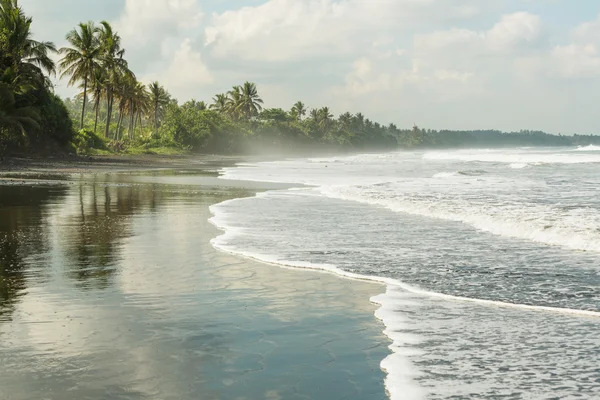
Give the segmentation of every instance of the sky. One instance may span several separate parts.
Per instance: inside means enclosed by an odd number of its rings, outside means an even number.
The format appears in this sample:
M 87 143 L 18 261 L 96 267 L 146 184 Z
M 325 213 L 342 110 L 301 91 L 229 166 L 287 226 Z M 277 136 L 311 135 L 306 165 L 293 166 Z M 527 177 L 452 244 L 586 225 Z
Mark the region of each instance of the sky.
M 66 45 L 65 34 L 80 22 L 106 20 L 112 23 L 121 35 L 131 69 L 143 83 L 159 80 L 181 103 L 191 98 L 210 102 L 212 97 L 246 81 L 255 82 L 266 106 L 288 109 L 300 99 L 311 108 L 329 106 L 335 114 L 360 112 L 382 124 L 395 123 L 401 127 L 417 126 L 434 129 L 498 129 L 507 131 L 528 129 L 559 133 L 600 134 L 600 3 L 596 0 L 101 0 L 19 0 L 25 12 L 34 19 L 32 28 L 36 39 L 53 41 L 60 47 Z M 66 80 L 56 80 L 56 91 L 63 96 L 72 96 L 77 90 L 67 87 Z

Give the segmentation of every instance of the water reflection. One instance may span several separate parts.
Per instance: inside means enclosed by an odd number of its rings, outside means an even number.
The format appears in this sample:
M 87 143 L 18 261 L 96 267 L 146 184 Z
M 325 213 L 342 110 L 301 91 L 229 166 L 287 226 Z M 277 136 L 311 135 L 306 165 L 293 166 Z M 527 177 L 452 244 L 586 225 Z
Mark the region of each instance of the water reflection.
M 310 275 L 247 262 L 215 251 L 208 242 L 220 233 L 208 222 L 210 205 L 230 198 L 253 195 L 242 188 L 218 188 L 186 171 L 186 183 L 165 173 L 159 175 L 161 183 L 132 175 L 77 175 L 49 184 L 21 187 L 0 185 L 0 311 L 0 399 L 7 392 L 10 399 L 50 398 L 63 400 L 89 398 L 156 399 L 313 398 L 386 399 L 382 374 L 378 367 L 388 344 L 374 320 L 368 298 L 380 289 L 320 274 Z
M 65 217 L 61 228 L 60 243 L 67 260 L 67 275 L 78 282 L 80 287 L 88 289 L 105 289 L 113 283 L 113 278 L 121 258 L 121 250 L 125 239 L 131 235 L 131 215 L 146 208 L 155 212 L 159 203 L 159 197 L 155 186 L 142 187 L 110 186 L 104 183 L 81 181 L 78 185 L 78 208 L 76 213 L 74 209 Z
M 65 188 L 56 187 L 43 189 L 19 186 L 0 186 L 0 321 L 9 317 L 19 296 L 25 293 L 27 286 L 28 273 L 27 268 L 31 258 L 35 255 L 48 251 L 47 232 L 43 229 L 46 217 L 46 211 L 50 203 L 63 199 L 67 192 Z

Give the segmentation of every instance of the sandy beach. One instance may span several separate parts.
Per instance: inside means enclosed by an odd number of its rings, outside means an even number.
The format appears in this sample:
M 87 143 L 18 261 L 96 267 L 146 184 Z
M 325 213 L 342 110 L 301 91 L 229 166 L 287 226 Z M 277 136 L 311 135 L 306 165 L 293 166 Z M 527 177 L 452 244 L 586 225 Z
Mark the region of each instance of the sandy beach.
M 377 307 L 368 299 L 385 291 L 381 285 L 347 280 L 323 273 L 286 269 L 233 256 L 214 250 L 209 241 L 222 233 L 209 223 L 209 206 L 227 199 L 253 195 L 256 190 L 273 189 L 273 185 L 230 183 L 219 186 L 213 170 L 231 159 L 208 158 L 180 164 L 148 162 L 142 166 L 126 162 L 116 166 L 110 162 L 87 164 L 28 164 L 19 169 L 18 177 L 6 170 L 0 178 L 0 238 L 2 246 L 0 277 L 0 383 L 2 399 L 93 399 L 104 398 L 137 399 L 385 399 L 384 377 L 379 364 L 390 353 L 382 324 L 373 315 Z

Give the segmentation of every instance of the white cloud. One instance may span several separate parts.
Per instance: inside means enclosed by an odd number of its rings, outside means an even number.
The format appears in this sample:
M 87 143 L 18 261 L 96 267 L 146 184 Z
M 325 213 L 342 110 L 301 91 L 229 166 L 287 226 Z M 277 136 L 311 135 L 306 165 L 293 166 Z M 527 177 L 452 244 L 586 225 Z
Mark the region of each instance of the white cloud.
M 150 45 L 162 40 L 166 36 L 175 36 L 181 31 L 198 27 L 203 15 L 200 10 L 197 0 L 126 0 L 124 10 L 116 26 L 123 39 L 131 46 L 143 46 Z
M 551 55 L 552 63 L 559 75 L 566 78 L 584 78 L 596 76 L 600 76 L 600 54 L 595 44 L 572 44 L 565 46 L 558 46 L 554 48 Z
M 270 0 L 258 6 L 246 7 L 217 14 L 213 14 L 211 22 L 205 29 L 206 44 L 216 57 L 237 57 L 250 60 L 280 61 L 301 59 L 307 57 L 355 54 L 358 50 L 368 47 L 378 47 L 394 43 L 396 34 L 408 31 L 416 26 L 470 18 L 480 13 L 481 2 L 470 0 L 420 0 L 381 0 L 374 2 L 370 0 Z
M 193 48 L 191 39 L 187 38 L 181 42 L 179 47 L 172 57 L 172 62 L 164 73 L 161 74 L 160 79 L 166 86 L 172 94 L 181 97 L 185 99 L 197 96 L 203 86 L 210 84 L 214 81 L 214 77 L 204 62 L 200 53 Z
M 486 33 L 486 40 L 491 48 L 500 51 L 513 51 L 520 46 L 527 46 L 535 42 L 540 38 L 542 25 L 540 17 L 526 12 L 519 12 L 512 14 L 503 16 L 499 22 L 490 30 Z

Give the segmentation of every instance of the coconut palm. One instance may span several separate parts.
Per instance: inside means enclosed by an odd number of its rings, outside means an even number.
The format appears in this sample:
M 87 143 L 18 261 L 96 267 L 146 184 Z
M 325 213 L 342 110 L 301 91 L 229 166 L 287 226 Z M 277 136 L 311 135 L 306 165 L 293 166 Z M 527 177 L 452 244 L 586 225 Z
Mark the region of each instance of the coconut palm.
M 240 113 L 240 106 L 242 97 L 241 88 L 240 86 L 234 86 L 227 94 L 227 103 L 225 109 L 229 116 L 235 120 L 239 119 Z
M 327 131 L 330 127 L 334 117 L 331 113 L 328 107 L 322 107 L 322 108 L 318 110 L 318 122 L 319 126 L 324 132 Z
M 341 130 L 350 130 L 352 121 L 352 115 L 348 112 L 345 113 L 340 115 L 338 119 L 340 126 Z
M 299 101 L 294 104 L 294 105 L 291 110 L 291 115 L 295 117 L 297 121 L 301 121 L 304 116 L 306 115 L 307 111 L 306 107 L 304 103 L 300 101 Z
M 56 52 L 56 46 L 51 42 L 39 42 L 33 39 L 31 29 L 32 18 L 26 16 L 16 0 L 0 0 L 0 70 L 11 68 L 17 77 L 17 85 L 33 84 L 38 86 L 50 85 L 49 79 L 44 75 L 44 71 L 51 75 L 55 73 L 55 65 L 48 53 Z
M 209 108 L 220 113 L 221 113 L 225 112 L 227 108 L 228 98 L 227 94 L 217 94 L 213 99 L 213 104 L 211 104 Z
M 90 80 L 90 89 L 92 94 L 93 108 L 95 112 L 94 133 L 97 133 L 97 128 L 100 108 L 100 104 L 105 92 L 106 79 L 106 75 L 100 67 L 94 70 Z
M 198 101 L 194 99 L 192 99 L 184 103 L 183 107 L 188 108 L 194 109 L 198 111 L 204 111 L 208 108 L 205 102 L 203 101 Z
M 100 44 L 97 36 L 98 30 L 93 22 L 78 24 L 79 30 L 74 29 L 67 34 L 66 38 L 71 47 L 60 48 L 60 52 L 63 56 L 59 65 L 62 72 L 61 78 L 67 76 L 71 76 L 68 85 L 71 86 L 78 82 L 83 82 L 83 103 L 81 115 L 80 127 L 83 128 L 87 96 L 88 84 L 95 70 L 100 68 L 99 61 L 101 50 Z
M 139 122 L 140 132 L 141 134 L 143 130 L 143 116 L 148 114 L 150 110 L 150 96 L 145 85 L 138 81 L 136 81 L 133 90 L 133 95 L 131 99 L 131 110 L 133 118 Z M 134 124 L 134 131 L 135 129 L 135 122 Z
M 155 81 L 150 84 L 148 88 L 149 90 L 149 100 L 152 108 L 154 124 L 154 134 L 157 135 L 159 126 L 159 118 L 162 118 L 166 107 L 169 103 L 170 99 L 170 95 L 159 83 Z
M 134 73 L 129 70 L 127 61 L 123 58 L 125 51 L 121 46 L 121 37 L 113 30 L 111 25 L 107 21 L 102 21 L 98 36 L 100 43 L 101 50 L 100 63 L 106 74 L 106 84 L 107 114 L 105 136 L 108 137 L 109 133 L 114 101 L 114 92 L 123 76 L 129 76 L 134 77 Z
M 0 133 L 2 132 L 2 128 L 6 129 L 10 132 L 16 131 L 20 131 L 24 137 L 26 134 L 27 130 L 39 128 L 38 121 L 40 117 L 37 111 L 32 107 L 27 106 L 21 107 L 17 106 L 15 95 L 14 87 L 9 84 L 4 82 L 0 82 Z
M 259 114 L 262 109 L 263 100 L 259 97 L 256 85 L 255 83 L 245 82 L 240 89 L 240 96 L 239 101 L 236 107 L 237 111 L 248 120 L 255 116 Z

